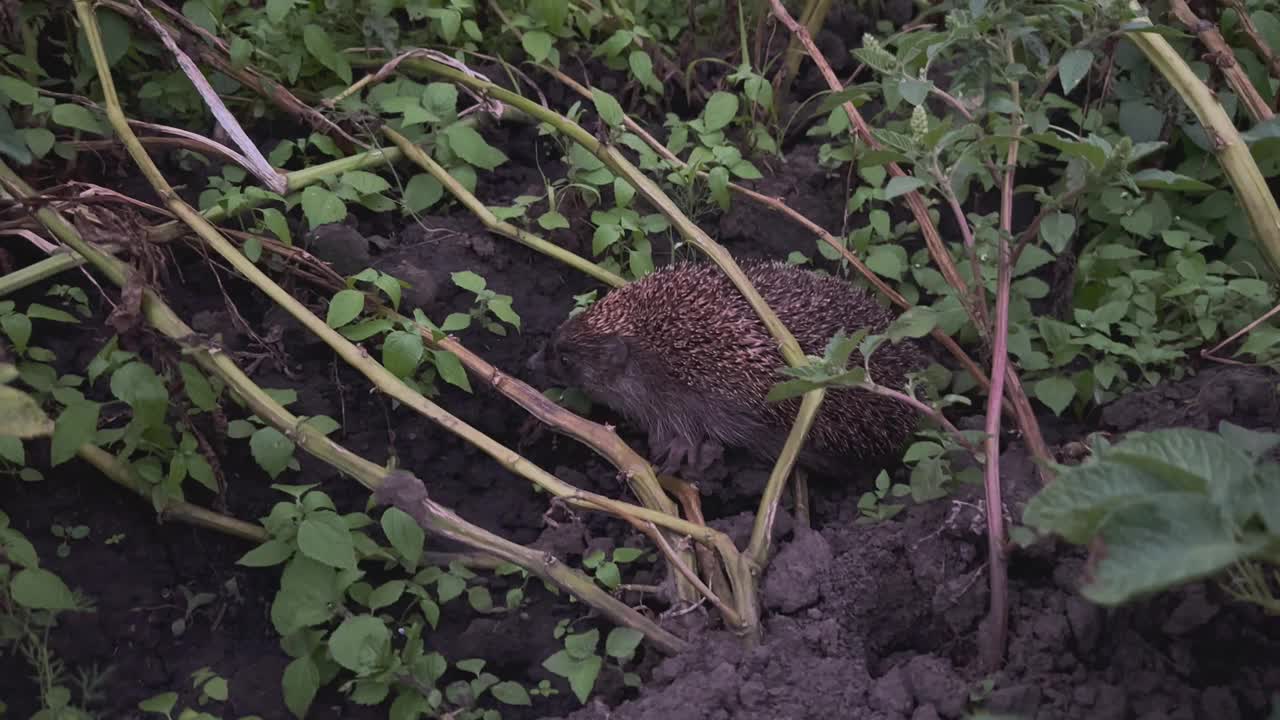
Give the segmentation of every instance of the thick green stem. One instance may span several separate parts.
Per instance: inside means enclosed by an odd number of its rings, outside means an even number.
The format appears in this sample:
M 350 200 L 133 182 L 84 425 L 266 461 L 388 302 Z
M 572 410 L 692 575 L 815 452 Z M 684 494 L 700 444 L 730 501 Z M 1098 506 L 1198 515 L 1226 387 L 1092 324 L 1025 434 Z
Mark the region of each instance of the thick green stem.
M 620 624 L 639 629 L 657 647 L 669 653 L 682 651 L 686 646 L 684 642 L 606 593 L 589 578 L 552 557 L 526 549 L 469 523 L 437 505 L 441 519 L 440 531 L 450 537 L 483 552 L 501 557 L 555 583 Z M 288 411 L 252 381 L 227 354 L 184 344 L 187 356 L 208 372 L 221 378 L 232 393 L 244 401 L 255 415 L 285 433 L 302 449 L 327 464 L 352 477 L 371 490 L 378 488 L 386 474 L 385 469 L 339 445 Z M 37 217 L 55 236 L 84 257 L 117 286 L 123 287 L 134 270 L 121 261 L 98 250 L 84 240 L 75 229 L 53 210 L 44 207 L 36 212 Z M 153 327 L 180 344 L 194 332 L 152 290 L 143 290 L 143 315 Z M 35 194 L 7 165 L 0 161 L 0 179 L 14 194 L 27 196 Z M 684 522 L 655 511 L 654 524 L 669 520 Z M 648 509 L 636 508 L 635 515 L 643 517 Z M 625 504 L 601 499 L 618 509 Z M 685 523 L 686 529 L 701 530 L 696 526 Z
M 792 470 L 809 430 L 817 416 L 826 393 L 826 388 L 819 388 L 804 395 L 797 415 L 777 463 L 774 467 L 760 501 L 747 554 L 758 570 L 767 566 L 774 524 L 785 482 Z
M 382 131 L 408 159 L 417 164 L 435 178 L 490 230 L 516 241 L 532 249 L 562 262 L 612 287 L 619 287 L 626 284 L 625 279 L 580 256 L 497 218 L 486 206 L 423 150 L 407 138 L 389 127 L 383 126 Z
M 161 518 L 172 518 L 195 526 L 207 528 L 232 536 L 260 543 L 270 538 L 264 528 L 229 516 L 218 513 L 185 501 L 165 499 L 158 510 Z M 77 449 L 78 456 L 95 467 L 114 482 L 150 501 L 151 497 L 146 483 L 133 472 L 132 468 L 118 460 L 115 456 L 95 446 L 87 444 Z
M 1236 193 L 1238 200 L 1250 222 L 1258 249 L 1275 274 L 1280 275 L 1280 209 L 1248 147 L 1212 91 L 1194 73 L 1186 62 L 1162 35 L 1135 29 L 1127 35 L 1142 51 L 1193 111 L 1206 132 L 1213 150 Z M 1149 19 L 1141 15 L 1133 23 L 1152 27 Z M 1145 12 L 1138 3 L 1131 0 L 1130 7 L 1137 13 Z

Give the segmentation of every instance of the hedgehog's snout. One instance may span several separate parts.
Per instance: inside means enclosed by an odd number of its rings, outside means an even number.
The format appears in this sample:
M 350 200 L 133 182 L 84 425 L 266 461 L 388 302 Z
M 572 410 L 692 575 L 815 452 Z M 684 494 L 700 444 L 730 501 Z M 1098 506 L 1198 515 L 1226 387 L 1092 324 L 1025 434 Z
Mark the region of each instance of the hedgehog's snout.
M 544 375 L 546 370 L 547 348 L 549 343 L 544 343 L 539 348 L 526 362 L 526 369 L 538 375 Z

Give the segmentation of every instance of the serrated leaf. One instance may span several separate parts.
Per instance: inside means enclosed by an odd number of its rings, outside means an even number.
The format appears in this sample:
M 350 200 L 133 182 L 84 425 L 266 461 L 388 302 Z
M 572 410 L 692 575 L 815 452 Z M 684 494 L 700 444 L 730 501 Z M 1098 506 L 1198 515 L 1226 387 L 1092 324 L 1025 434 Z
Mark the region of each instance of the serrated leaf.
M 590 695 L 602 664 L 602 659 L 598 656 L 594 656 L 581 660 L 574 659 L 567 651 L 561 650 L 550 657 L 542 663 L 543 667 L 550 672 L 565 678 L 569 681 L 572 690 L 581 703 L 585 704 Z
M 1081 589 L 1083 596 L 1096 603 L 1112 607 L 1162 590 L 1219 574 L 1265 545 L 1267 537 L 1257 536 L 1238 543 L 1233 531 L 1206 497 L 1190 493 L 1174 493 L 1156 496 L 1119 508 L 1108 517 L 1099 534 L 1106 552 L 1101 554 L 1090 579 Z
M 271 426 L 257 429 L 250 438 L 250 447 L 252 456 L 261 468 L 274 480 L 286 469 L 293 457 L 295 445 L 290 439 Z
M 391 188 L 390 183 L 380 176 L 370 172 L 361 170 L 353 170 L 343 173 L 340 177 L 340 182 L 354 189 L 359 193 L 365 195 L 383 192 Z
M 330 636 L 328 646 L 335 661 L 341 666 L 358 674 L 365 674 L 375 669 L 383 652 L 390 646 L 390 631 L 382 621 L 372 615 L 356 615 L 346 619 Z
M 301 192 L 301 204 L 310 228 L 314 229 L 322 225 L 336 223 L 341 221 L 347 216 L 347 209 L 341 198 L 331 191 L 319 185 L 310 185 Z
M 1029 501 L 1023 514 L 1023 523 L 1043 533 L 1056 533 L 1073 544 L 1082 545 L 1091 539 L 1105 516 L 1114 509 L 1164 492 L 1177 491 L 1176 487 L 1154 475 L 1135 467 L 1117 464 L 1103 465 L 1095 462 L 1066 469 L 1051 483 Z
M 402 580 L 392 580 L 382 584 L 371 592 L 368 598 L 367 605 L 372 612 L 393 604 L 399 600 L 403 594 L 406 583 Z
M 308 557 L 316 561 L 338 569 L 354 569 L 356 565 L 354 546 L 350 531 L 337 514 L 330 511 L 320 511 L 312 514 L 304 519 L 298 528 L 297 541 L 299 550 Z
M 1211 488 L 1220 483 L 1247 476 L 1252 472 L 1252 462 L 1241 452 L 1232 447 L 1223 436 L 1189 428 L 1177 428 L 1127 436 L 1123 442 L 1107 449 L 1103 457 L 1119 460 L 1158 475 L 1189 489 Z

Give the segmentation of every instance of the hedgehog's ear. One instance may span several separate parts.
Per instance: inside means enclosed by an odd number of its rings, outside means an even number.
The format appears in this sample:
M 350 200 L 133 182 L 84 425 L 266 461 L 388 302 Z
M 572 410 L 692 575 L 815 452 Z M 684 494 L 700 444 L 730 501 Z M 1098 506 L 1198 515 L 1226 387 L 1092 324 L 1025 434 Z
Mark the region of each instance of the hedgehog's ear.
M 619 371 L 625 366 L 630 354 L 630 348 L 626 338 L 618 336 L 609 336 L 605 341 L 600 349 L 600 360 L 603 365 L 615 371 Z

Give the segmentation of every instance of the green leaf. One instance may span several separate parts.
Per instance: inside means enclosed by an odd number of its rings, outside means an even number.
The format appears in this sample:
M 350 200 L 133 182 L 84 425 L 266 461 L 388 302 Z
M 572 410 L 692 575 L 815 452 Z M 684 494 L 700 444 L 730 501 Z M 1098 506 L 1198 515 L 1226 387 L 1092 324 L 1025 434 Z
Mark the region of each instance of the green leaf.
M 603 121 L 611 127 L 617 128 L 622 126 L 625 116 L 620 104 L 612 95 L 597 88 L 592 88 L 591 91 L 594 105 L 597 112 Z
M 602 658 L 594 655 L 582 660 L 574 660 L 567 651 L 562 650 L 556 653 L 543 662 L 542 666 L 551 673 L 558 675 L 567 679 L 573 692 L 582 704 L 586 703 L 602 666 Z
M 347 216 L 347 209 L 341 198 L 331 191 L 319 185 L 310 185 L 301 192 L 301 204 L 310 228 L 314 229 L 322 225 L 336 223 L 341 221 Z
M 484 278 L 470 270 L 451 273 L 452 281 L 460 288 L 471 292 L 477 294 L 486 288 L 486 282 Z
M 27 308 L 26 315 L 31 319 L 42 319 L 72 324 L 77 324 L 81 321 L 74 316 L 64 311 L 46 306 L 38 303 L 33 303 Z
M 575 659 L 583 659 L 591 656 L 595 654 L 595 649 L 599 641 L 599 630 L 593 629 L 586 632 L 570 635 L 565 638 L 565 648 Z
M 472 391 L 467 373 L 459 358 L 453 352 L 442 350 L 433 351 L 433 358 L 440 377 L 450 384 L 468 392 Z
M 1076 48 L 1066 52 L 1059 61 L 1059 75 L 1064 95 L 1069 94 L 1074 88 L 1088 73 L 1092 65 L 1094 58 L 1093 52 L 1083 48 Z
M 169 399 L 168 391 L 159 376 L 147 364 L 137 361 L 132 361 L 121 367 L 112 374 L 110 385 L 113 395 L 130 406 L 139 420 L 148 427 L 160 425 L 163 421 L 167 410 Z
M 932 309 L 924 306 L 913 306 L 896 318 L 890 326 L 886 329 L 885 333 L 892 342 L 905 338 L 921 338 L 932 332 L 937 323 L 937 315 Z
M 625 564 L 632 562 L 644 555 L 644 551 L 637 548 L 632 548 L 622 547 L 614 550 L 612 554 L 612 558 L 614 562 Z
M 346 619 L 330 636 L 328 646 L 335 661 L 341 666 L 358 674 L 366 674 L 376 669 L 382 654 L 390 647 L 390 631 L 380 619 L 370 615 L 356 615 Z
M 1203 489 L 1251 474 L 1254 466 L 1247 456 L 1231 446 L 1225 438 L 1209 432 L 1187 428 L 1180 428 L 1130 435 L 1121 443 L 1107 449 L 1103 455 L 1106 459 L 1115 459 L 1158 475 L 1187 489 Z
M 343 327 L 360 315 L 364 308 L 365 296 L 362 291 L 351 289 L 345 289 L 335 294 L 330 300 L 326 321 L 331 328 Z
M 643 634 L 639 631 L 632 628 L 619 626 L 612 629 L 606 639 L 606 654 L 620 660 L 627 660 L 632 657 L 643 638 Z
M 55 431 L 56 427 L 53 421 L 48 418 L 37 402 L 26 393 L 8 385 L 0 386 L 0 437 L 19 438 L 31 438 L 45 436 Z
M 709 132 L 714 132 L 725 127 L 733 120 L 737 113 L 739 105 L 739 98 L 734 94 L 722 91 L 717 91 L 708 99 L 702 115 L 705 129 Z
M 44 128 L 23 128 L 18 131 L 23 138 L 31 152 L 38 158 L 44 158 L 52 148 L 56 141 L 56 136 L 50 131 Z
M 347 85 L 352 84 L 352 73 L 350 65 L 344 54 L 340 53 L 336 50 L 330 37 L 321 25 L 310 23 L 303 26 L 303 36 L 304 44 L 310 54 L 323 65 L 332 71 Z
M 472 608 L 478 612 L 486 612 L 492 610 L 493 604 L 491 595 L 487 588 L 480 586 L 473 586 L 467 590 L 468 597 L 468 601 Z
M 446 573 L 440 576 L 436 585 L 439 602 L 443 604 L 448 602 L 462 594 L 466 586 L 464 580 L 454 575 Z
M 34 105 L 39 96 L 37 90 L 25 81 L 13 76 L 0 76 L 0 92 L 21 105 L 28 106 Z
M 165 692 L 139 702 L 138 707 L 141 711 L 160 714 L 169 715 L 176 705 L 179 695 L 175 692 Z
M 901 247 L 886 245 L 875 245 L 871 249 L 865 261 L 868 268 L 879 275 L 894 279 L 900 279 L 905 268 L 902 256 L 903 254 Z
M 1076 221 L 1074 216 L 1059 212 L 1046 216 L 1042 221 L 1038 230 L 1040 238 L 1057 253 L 1061 253 L 1067 246 L 1076 228 Z
M 1211 192 L 1218 188 L 1199 180 L 1171 171 L 1156 169 L 1146 169 L 1133 174 L 1133 179 L 1140 188 L 1148 189 L 1178 191 Z
M 73 104 L 59 104 L 52 109 L 51 118 L 57 124 L 74 129 L 95 134 L 104 134 L 104 127 L 96 115 L 85 107 Z
M 545 32 L 535 30 L 526 32 L 521 40 L 523 48 L 533 61 L 540 63 L 546 60 L 552 49 L 553 43 L 553 39 L 551 35 Z
M 13 575 L 9 585 L 9 592 L 16 603 L 25 607 L 38 610 L 71 610 L 77 607 L 71 591 L 59 577 L 50 571 L 38 568 L 25 568 Z
M 596 571 L 596 578 L 610 590 L 616 589 L 621 583 L 621 576 L 617 564 L 610 562 L 604 562 Z
M 268 567 L 282 563 L 292 557 L 295 547 L 290 543 L 275 539 L 270 539 L 253 549 L 247 552 L 237 560 L 237 564 L 248 567 Z
M 645 87 L 655 92 L 663 92 L 663 86 L 654 73 L 652 58 L 644 50 L 633 50 L 628 56 L 628 65 L 634 77 Z
M 391 545 L 404 559 L 407 567 L 411 570 L 416 568 L 421 559 L 425 540 L 425 532 L 411 516 L 397 508 L 391 507 L 384 512 L 381 518 L 381 525 Z
M 203 374 L 199 369 L 187 362 L 179 362 L 179 370 L 182 377 L 185 391 L 192 404 L 200 410 L 211 411 L 215 409 L 217 405 L 216 396 L 210 384 Z
M 286 469 L 293 456 L 295 445 L 290 439 L 272 427 L 264 427 L 255 431 L 250 438 L 250 447 L 252 456 L 261 468 L 274 480 Z
M 1069 379 L 1061 376 L 1054 376 L 1038 381 L 1034 387 L 1034 393 L 1037 398 L 1053 411 L 1055 415 L 1060 415 L 1070 404 L 1075 395 L 1076 387 Z
M 270 612 L 273 625 L 280 635 L 288 635 L 301 628 L 317 625 L 328 621 L 336 612 L 341 599 L 337 586 L 337 570 L 317 562 L 303 555 L 295 555 L 287 564 L 281 577 L 280 588 L 273 600 Z
M 1118 509 L 1109 516 L 1100 531 L 1105 552 L 1100 557 L 1089 582 L 1081 588 L 1082 594 L 1091 601 L 1103 605 L 1114 606 L 1175 586 L 1219 574 L 1265 545 L 1266 537 L 1257 537 L 1237 543 L 1232 529 L 1205 497 L 1190 493 L 1173 493 L 1151 497 Z
M 419 173 L 412 178 L 406 186 L 402 198 L 406 209 L 413 213 L 420 213 L 435 205 L 443 197 L 444 191 L 443 185 L 434 176 L 424 173 Z
M 26 315 L 19 313 L 11 313 L 0 318 L 0 327 L 11 340 L 16 350 L 20 353 L 26 352 L 32 332 L 32 325 L 30 320 Z
M 1113 463 L 1103 464 L 1095 462 L 1066 469 L 1049 485 L 1042 490 L 1028 502 L 1022 519 L 1025 524 L 1043 533 L 1057 533 L 1072 544 L 1082 545 L 1092 539 L 1106 514 L 1125 504 L 1140 501 L 1153 495 L 1179 489 L 1160 478 L 1136 467 Z
M 446 333 L 451 333 L 466 329 L 471 323 L 471 316 L 464 313 L 450 313 L 439 328 Z
M 454 153 L 470 164 L 486 170 L 492 170 L 507 161 L 507 156 L 501 151 L 489 145 L 478 132 L 469 126 L 456 123 L 444 129 L 444 135 Z
M 320 686 L 320 675 L 319 670 L 310 655 L 304 655 L 291 661 L 283 673 L 282 686 L 285 705 L 294 716 L 300 720 L 306 716 Z
M 372 612 L 393 604 L 399 600 L 403 594 L 406 583 L 402 580 L 391 580 L 378 587 L 369 594 L 367 605 Z
M 340 182 L 352 188 L 362 195 L 366 195 L 384 192 L 391 187 L 387 180 L 376 174 L 360 170 L 353 170 L 343 173 L 340 177 Z
M 356 565 L 354 546 L 350 531 L 338 515 L 330 511 L 318 511 L 305 518 L 298 528 L 297 541 L 299 549 L 303 554 L 318 562 L 340 569 L 354 569 Z
M 919 178 L 908 176 L 895 176 L 888 182 L 883 191 L 884 194 L 883 199 L 887 201 L 923 187 L 926 183 Z
M 493 686 L 490 690 L 491 693 L 498 701 L 508 705 L 512 705 L 531 706 L 531 701 L 530 696 L 523 686 L 518 683 L 511 681 L 504 681 Z
M 11 436 L 0 434 L 0 457 L 16 465 L 21 466 L 25 466 L 25 451 L 21 439 L 15 436 Z
M 68 405 L 63 411 L 56 422 L 51 443 L 51 465 L 57 466 L 74 457 L 81 445 L 92 444 L 99 418 L 100 404 L 89 401 L 82 401 Z
M 383 344 L 382 355 L 382 363 L 387 369 L 398 377 L 405 378 L 410 377 L 417 368 L 422 358 L 424 352 L 423 339 L 417 332 L 397 331 L 390 332 Z

